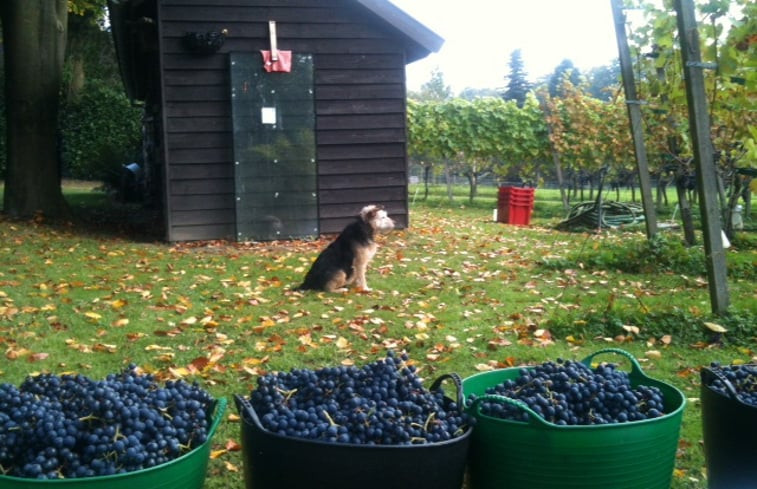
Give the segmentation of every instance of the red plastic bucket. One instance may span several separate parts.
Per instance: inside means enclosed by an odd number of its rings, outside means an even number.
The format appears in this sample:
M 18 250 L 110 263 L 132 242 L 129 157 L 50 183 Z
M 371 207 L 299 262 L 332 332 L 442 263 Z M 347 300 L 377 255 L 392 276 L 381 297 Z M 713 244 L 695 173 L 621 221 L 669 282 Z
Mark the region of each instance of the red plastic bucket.
M 529 225 L 532 214 L 534 203 L 534 188 L 505 187 L 499 187 L 497 207 L 497 222 L 518 225 Z

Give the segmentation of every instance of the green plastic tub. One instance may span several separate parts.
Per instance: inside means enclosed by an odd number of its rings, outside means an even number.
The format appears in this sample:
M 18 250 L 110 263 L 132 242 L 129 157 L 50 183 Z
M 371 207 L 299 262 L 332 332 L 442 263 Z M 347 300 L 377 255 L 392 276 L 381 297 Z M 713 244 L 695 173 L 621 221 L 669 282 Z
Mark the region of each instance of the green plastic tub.
M 5 489 L 149 489 L 201 489 L 204 484 L 210 452 L 212 438 L 225 411 L 227 402 L 225 398 L 217 400 L 213 422 L 208 433 L 207 439 L 203 444 L 182 456 L 164 464 L 146 469 L 123 474 L 95 477 L 46 480 L 42 480 L 5 476 L 0 475 L 0 488 Z
M 470 489 L 670 489 L 685 399 L 677 388 L 646 376 L 633 356 L 620 349 L 603 349 L 585 358 L 582 362 L 588 366 L 597 355 L 609 353 L 622 355 L 630 360 L 632 367 L 629 376 L 633 386 L 644 385 L 660 387 L 664 397 L 664 415 L 654 419 L 606 425 L 580 425 L 559 426 L 542 419 L 523 402 L 498 395 L 485 395 L 486 389 L 507 380 L 519 377 L 520 367 L 503 369 L 477 374 L 463 380 L 463 391 L 466 397 L 472 394 L 480 396 L 465 408 L 477 419 L 471 442 L 469 462 Z M 485 400 L 493 400 L 518 406 L 530 415 L 528 422 L 506 420 L 480 414 L 480 403 Z

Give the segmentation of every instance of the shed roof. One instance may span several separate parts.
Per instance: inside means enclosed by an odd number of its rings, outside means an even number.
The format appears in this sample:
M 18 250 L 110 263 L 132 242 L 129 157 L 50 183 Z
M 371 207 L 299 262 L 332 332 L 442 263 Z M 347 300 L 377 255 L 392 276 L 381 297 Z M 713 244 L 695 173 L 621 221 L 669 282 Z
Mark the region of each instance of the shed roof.
M 355 0 L 360 4 L 378 16 L 393 28 L 400 32 L 416 45 L 414 46 L 408 42 L 406 61 L 409 63 L 428 56 L 432 52 L 437 52 L 441 47 L 444 42 L 442 38 L 417 20 L 406 13 L 388 0 Z
M 127 95 L 132 99 L 144 100 L 144 94 L 139 92 L 141 85 L 136 81 L 145 78 L 144 70 L 149 69 L 134 53 L 135 26 L 144 28 L 144 23 L 152 20 L 148 17 L 144 16 L 143 12 L 156 11 L 156 0 L 107 0 L 109 9 L 111 26 L 117 55 Z M 388 0 L 353 0 L 398 34 L 398 38 L 405 50 L 405 63 L 411 63 L 439 50 L 444 43 L 444 39 Z

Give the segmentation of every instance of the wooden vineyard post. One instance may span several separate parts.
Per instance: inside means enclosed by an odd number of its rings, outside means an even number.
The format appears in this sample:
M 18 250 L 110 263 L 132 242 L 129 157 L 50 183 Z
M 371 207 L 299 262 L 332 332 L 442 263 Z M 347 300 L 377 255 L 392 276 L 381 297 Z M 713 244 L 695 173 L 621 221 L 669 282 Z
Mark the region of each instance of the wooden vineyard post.
M 652 195 L 647 156 L 644 142 L 640 102 L 637 98 L 632 65 L 625 27 L 625 16 L 622 10 L 622 0 L 611 0 L 617 41 L 619 53 L 619 58 L 627 108 L 629 116 L 642 200 L 644 209 L 647 238 L 652 239 L 657 234 L 657 223 L 655 206 Z
M 699 37 L 696 24 L 693 0 L 675 0 L 676 11 L 689 116 L 701 216 L 702 221 L 705 253 L 712 312 L 718 315 L 726 314 L 729 304 L 726 261 L 722 238 L 722 227 L 718 199 L 717 176 L 713 155 L 714 149 L 711 142 L 710 125 L 704 81 L 703 69 L 708 68 L 701 60 Z

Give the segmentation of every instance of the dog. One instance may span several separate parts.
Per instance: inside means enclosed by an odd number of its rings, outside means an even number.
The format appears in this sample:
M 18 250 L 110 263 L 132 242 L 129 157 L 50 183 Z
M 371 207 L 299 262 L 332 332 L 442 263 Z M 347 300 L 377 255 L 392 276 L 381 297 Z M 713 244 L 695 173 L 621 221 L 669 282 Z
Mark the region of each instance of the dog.
M 328 292 L 345 291 L 349 285 L 354 285 L 363 291 L 370 291 L 366 281 L 366 271 L 378 248 L 374 238 L 377 233 L 386 234 L 394 229 L 395 223 L 381 205 L 368 205 L 363 207 L 356 219 L 345 227 L 335 240 L 330 243 L 318 256 L 307 273 L 302 284 L 298 286 L 296 290 L 319 290 Z

